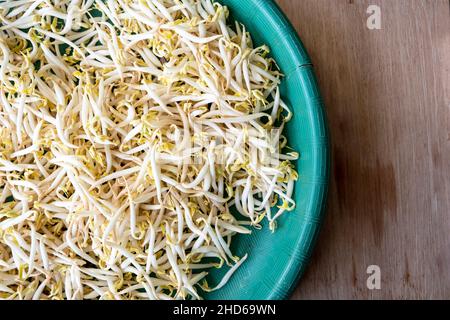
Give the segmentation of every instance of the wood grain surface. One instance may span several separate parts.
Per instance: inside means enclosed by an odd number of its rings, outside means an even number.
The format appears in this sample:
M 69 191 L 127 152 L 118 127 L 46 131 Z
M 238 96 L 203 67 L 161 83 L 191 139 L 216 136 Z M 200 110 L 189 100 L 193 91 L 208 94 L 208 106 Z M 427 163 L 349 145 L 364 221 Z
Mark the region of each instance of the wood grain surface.
M 450 299 L 450 2 L 446 0 L 277 0 L 297 30 L 313 60 L 326 106 L 332 138 L 332 179 L 327 217 L 310 265 L 293 296 L 294 299 L 431 299 Z M 368 265 L 378 265 L 381 269 L 381 290 L 369 290 L 365 284 L 368 276 L 366 272 Z M 369 30 L 366 25 L 368 6 L 373 4 L 381 7 L 381 30 Z

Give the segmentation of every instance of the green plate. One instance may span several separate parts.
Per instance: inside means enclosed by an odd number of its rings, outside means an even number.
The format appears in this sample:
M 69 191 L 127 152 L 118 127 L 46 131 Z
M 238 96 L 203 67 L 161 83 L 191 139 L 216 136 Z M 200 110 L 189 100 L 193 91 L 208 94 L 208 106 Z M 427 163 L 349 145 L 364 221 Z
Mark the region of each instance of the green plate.
M 285 299 L 289 297 L 307 266 L 316 241 L 323 218 L 327 195 L 330 165 L 328 131 L 323 103 L 319 91 L 310 58 L 292 26 L 273 0 L 219 0 L 229 8 L 233 19 L 242 22 L 250 33 L 256 45 L 267 44 L 285 77 L 282 84 L 282 97 L 293 110 L 294 116 L 292 120 L 287 126 L 285 134 L 288 139 L 288 144 L 301 154 L 296 164 L 300 179 L 296 182 L 294 198 L 297 204 L 295 211 L 285 213 L 278 222 L 278 227 L 273 234 L 265 223 L 263 230 L 256 230 L 250 235 L 240 235 L 235 237 L 232 246 L 233 252 L 240 256 L 249 253 L 248 258 L 236 272 L 226 286 L 216 291 L 203 295 L 207 299 Z M 217 284 L 225 272 L 226 268 L 211 270 L 208 282 L 211 287 Z

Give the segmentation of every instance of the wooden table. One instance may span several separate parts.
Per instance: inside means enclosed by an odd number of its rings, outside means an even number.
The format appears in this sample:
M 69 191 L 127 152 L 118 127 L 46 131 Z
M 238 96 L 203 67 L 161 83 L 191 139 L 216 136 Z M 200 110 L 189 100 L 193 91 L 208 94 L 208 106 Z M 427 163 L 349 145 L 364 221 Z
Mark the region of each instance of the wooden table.
M 278 0 L 279 4 L 294 24 L 313 60 L 325 102 L 331 131 L 333 163 L 328 215 L 310 265 L 293 296 L 296 299 L 363 299 L 450 298 L 450 2 L 446 0 Z M 378 265 L 381 270 L 381 290 L 369 290 L 365 284 L 368 276 L 366 272 L 368 265 Z M 368 30 L 366 22 L 368 5 L 378 5 L 381 9 L 381 30 Z

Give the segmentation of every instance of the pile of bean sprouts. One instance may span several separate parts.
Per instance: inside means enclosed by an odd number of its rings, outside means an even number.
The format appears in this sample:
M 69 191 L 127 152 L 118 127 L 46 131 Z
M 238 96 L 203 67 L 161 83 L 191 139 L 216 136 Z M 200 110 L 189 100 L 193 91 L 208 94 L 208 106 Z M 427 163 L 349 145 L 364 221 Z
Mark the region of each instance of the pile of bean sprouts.
M 199 299 L 201 290 L 218 290 L 226 284 L 234 272 L 247 258 L 234 256 L 229 247 L 235 234 L 250 234 L 265 218 L 273 231 L 278 217 L 296 206 L 292 198 L 294 182 L 298 177 L 293 164 L 299 154 L 289 151 L 282 131 L 292 114 L 280 97 L 279 83 L 282 77 L 266 46 L 254 48 L 250 35 L 241 24 L 227 26 L 228 8 L 210 0 L 0 0 L 0 299 Z M 211 268 L 224 266 L 229 268 L 222 280 L 209 286 L 205 278 Z

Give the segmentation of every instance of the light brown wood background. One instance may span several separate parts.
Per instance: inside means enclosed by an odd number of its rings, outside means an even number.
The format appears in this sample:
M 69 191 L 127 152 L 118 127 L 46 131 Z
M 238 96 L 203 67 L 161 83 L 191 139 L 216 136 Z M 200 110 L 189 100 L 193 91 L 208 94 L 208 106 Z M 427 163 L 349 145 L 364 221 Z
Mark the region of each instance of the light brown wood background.
M 294 299 L 391 299 L 424 298 L 450 299 L 450 2 L 446 0 L 277 0 L 296 28 L 313 60 L 325 102 L 331 131 L 333 160 L 328 214 L 311 263 L 293 296 Z M 372 264 L 380 266 L 382 278 L 381 290 L 369 291 L 366 286 L 366 268 Z M 382 30 L 370 30 L 366 27 L 367 9 L 371 3 L 381 6 Z

